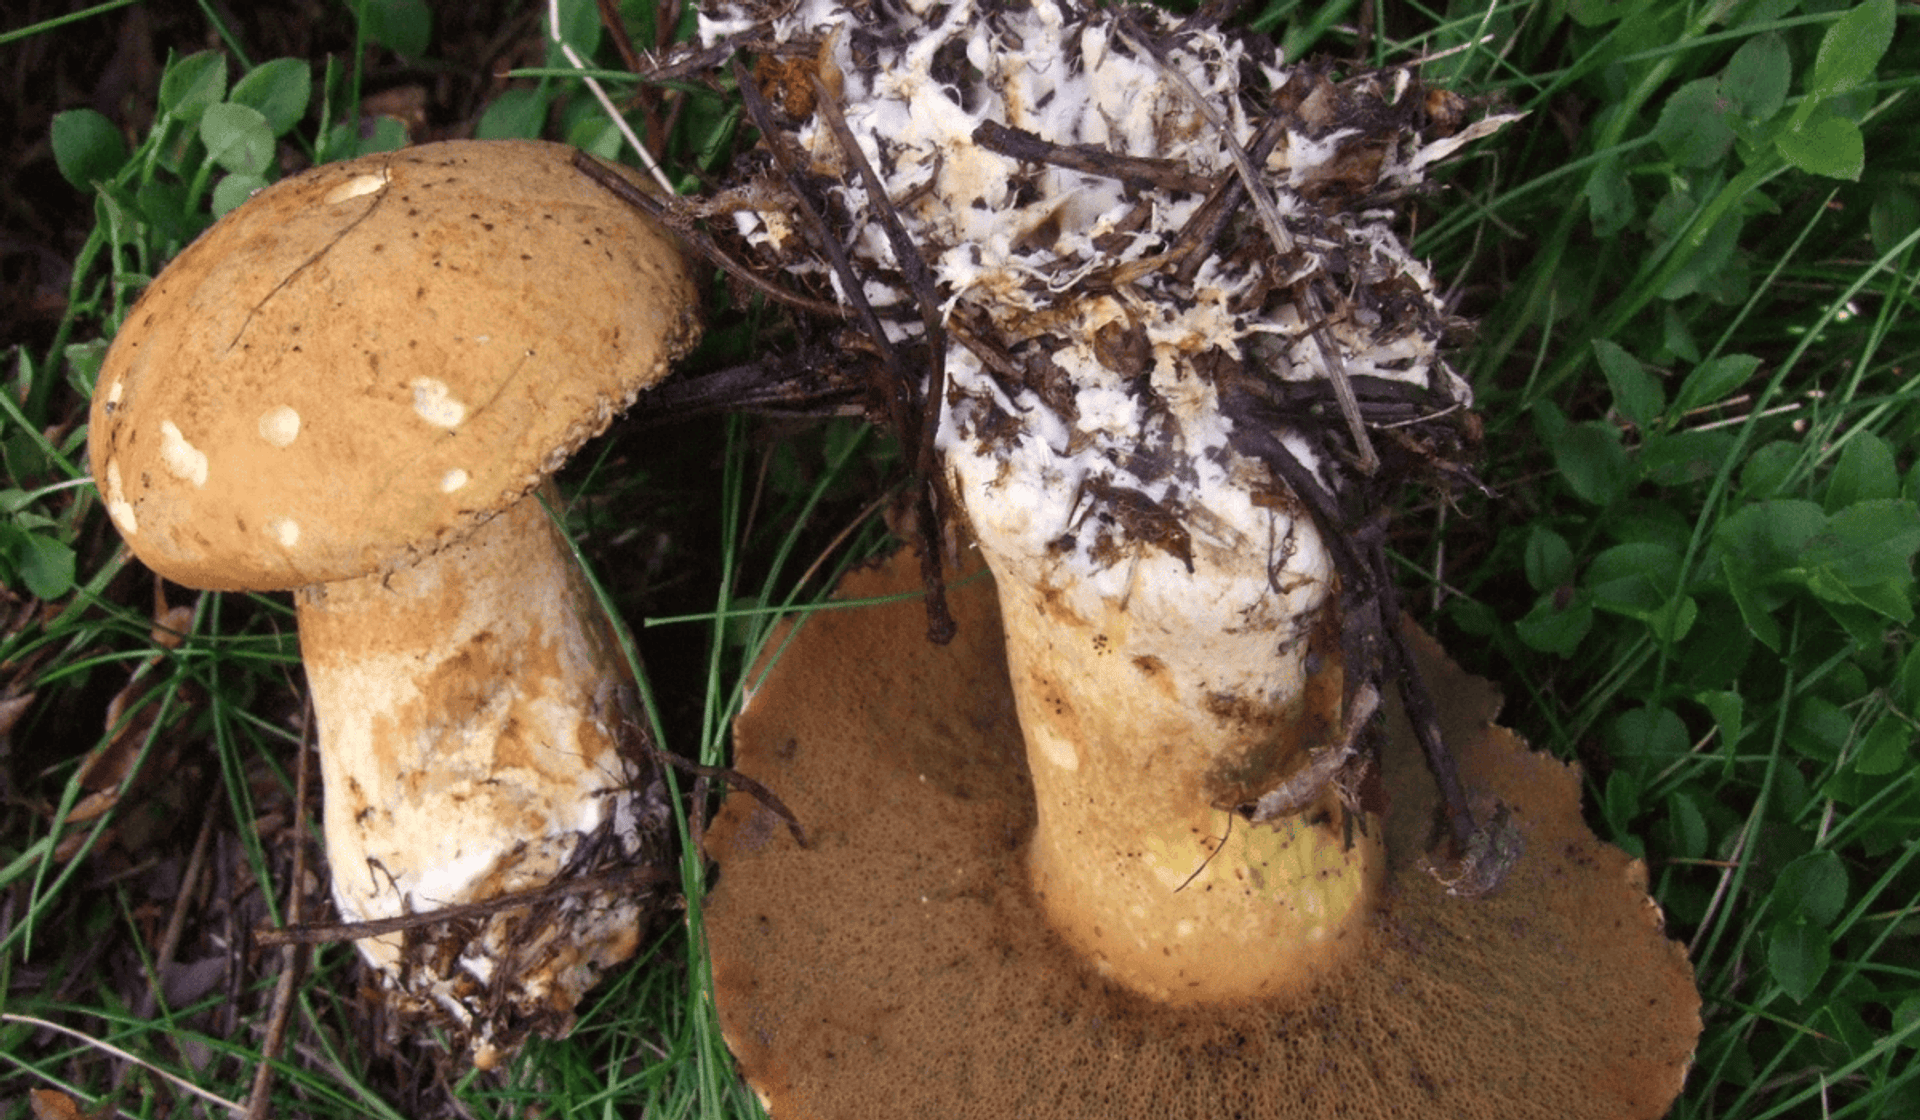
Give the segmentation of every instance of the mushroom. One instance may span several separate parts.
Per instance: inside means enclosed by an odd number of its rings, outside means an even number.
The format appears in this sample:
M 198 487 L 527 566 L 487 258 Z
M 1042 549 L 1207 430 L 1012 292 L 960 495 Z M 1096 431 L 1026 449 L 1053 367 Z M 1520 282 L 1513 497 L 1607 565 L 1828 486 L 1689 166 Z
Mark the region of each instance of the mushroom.
M 802 849 L 779 816 L 749 794 L 731 793 L 707 835 L 721 878 L 705 909 L 717 1006 L 727 1042 L 775 1120 L 914 1117 L 1313 1118 L 1633 1120 L 1661 1116 L 1680 1089 L 1701 1023 L 1685 949 L 1665 935 L 1641 862 L 1594 838 L 1581 818 L 1578 768 L 1535 752 L 1490 721 L 1499 701 L 1491 685 L 1460 672 L 1423 636 L 1414 643 L 1439 701 L 1439 721 L 1470 789 L 1506 804 L 1526 847 L 1501 889 L 1477 898 L 1449 892 L 1427 856 L 1438 795 L 1398 708 L 1392 704 L 1382 774 L 1387 813 L 1354 827 L 1354 856 L 1369 868 L 1370 897 L 1334 931 L 1242 941 L 1242 924 L 1270 927 L 1303 908 L 1299 881 L 1277 890 L 1275 870 L 1223 851 L 1212 862 L 1242 861 L 1233 872 L 1164 886 L 1175 899 L 1208 892 L 1248 912 L 1248 921 L 1161 931 L 1162 942 L 1194 971 L 1285 973 L 1300 979 L 1247 997 L 1162 998 L 1117 975 L 1057 923 L 1058 900 L 1040 897 L 1033 868 L 1041 818 L 1059 807 L 1036 794 L 1047 763 L 1023 732 L 992 580 L 957 581 L 951 596 L 959 636 L 946 648 L 930 645 L 914 602 L 819 612 L 767 645 L 782 652 L 736 723 L 734 766 L 776 792 L 806 830 Z M 1288 837 L 1338 855 L 1346 827 L 1324 803 L 1287 822 L 1232 825 L 1273 845 Z M 886 567 L 852 572 L 837 597 L 857 601 L 917 587 L 918 566 L 904 549 Z M 1194 866 L 1216 851 L 1225 819 L 1186 846 Z M 1076 858 L 1103 869 L 1113 857 L 1092 837 Z M 1121 823 L 1140 809 L 1136 794 L 1108 815 Z M 1152 791 L 1169 784 L 1154 774 L 1137 776 Z
M 159 575 L 194 588 L 293 591 L 317 726 L 334 899 L 343 920 L 360 923 L 495 898 L 651 858 L 664 850 L 668 817 L 662 778 L 650 764 L 635 682 L 548 508 L 558 492 L 542 482 L 698 337 L 693 285 L 672 240 L 574 169 L 571 148 L 532 142 L 446 142 L 319 167 L 263 190 L 187 248 L 146 289 L 112 346 L 98 380 L 91 416 L 90 463 L 111 518 L 137 556 Z M 468 1037 L 484 1066 L 530 1031 L 561 1032 L 598 972 L 634 953 L 653 899 L 622 883 L 481 915 L 437 937 L 389 934 L 356 942 L 404 1010 L 439 1017 Z
M 1438 351 L 1449 324 L 1430 275 L 1395 235 L 1389 201 L 1421 187 L 1427 166 L 1513 117 L 1430 121 L 1432 98 L 1408 69 L 1356 73 L 1336 83 L 1324 67 L 1286 65 L 1272 44 L 1146 9 L 975 0 L 849 11 L 826 1 L 746 17 L 724 8 L 711 26 L 779 44 L 786 85 L 796 58 L 812 61 L 808 98 L 746 103 L 786 179 L 747 185 L 763 211 L 736 214 L 743 241 L 802 281 L 824 272 L 897 368 L 919 368 L 925 454 L 996 589 L 955 592 L 956 646 L 919 649 L 899 608 L 813 618 L 739 715 L 735 767 L 781 796 L 812 838 L 806 849 L 776 834 L 767 811 L 734 796 L 709 836 L 722 876 L 708 916 L 719 1011 L 734 1052 L 779 1119 L 897 1115 L 1263 1115 L 1653 1117 L 1677 1094 L 1700 1026 L 1690 968 L 1646 894 L 1644 869 L 1586 832 L 1573 773 L 1491 727 L 1492 697 L 1399 627 L 1384 559 L 1365 533 L 1401 478 L 1460 474 L 1472 447 L 1471 392 Z M 1411 726 L 1388 695 L 1403 673 L 1418 648 L 1452 713 Z M 848 581 L 847 598 L 901 588 L 899 565 Z

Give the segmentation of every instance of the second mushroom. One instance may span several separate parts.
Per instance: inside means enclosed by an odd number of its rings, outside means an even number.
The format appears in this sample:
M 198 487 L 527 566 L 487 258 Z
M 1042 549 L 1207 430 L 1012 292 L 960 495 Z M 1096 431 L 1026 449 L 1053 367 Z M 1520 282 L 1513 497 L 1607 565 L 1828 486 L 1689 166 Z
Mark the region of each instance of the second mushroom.
M 1491 727 L 1492 694 L 1398 624 L 1378 569 L 1354 564 L 1371 505 L 1396 477 L 1455 466 L 1470 448 L 1469 390 L 1439 356 L 1449 326 L 1428 273 L 1394 234 L 1392 201 L 1422 188 L 1427 167 L 1508 119 L 1462 123 L 1464 104 L 1398 69 L 1335 80 L 1323 67 L 1284 64 L 1270 44 L 1148 10 L 964 1 L 956 4 L 724 11 L 708 27 L 779 55 L 763 83 L 807 96 L 746 100 L 773 156 L 749 197 L 788 200 L 786 209 L 738 220 L 748 246 L 801 279 L 826 275 L 852 315 L 881 325 L 871 348 L 916 373 L 945 484 L 997 592 L 955 588 L 958 640 L 933 649 L 900 606 L 809 619 L 739 716 L 736 766 L 780 795 L 809 831 L 802 849 L 756 800 L 733 796 L 710 835 L 723 876 L 709 913 L 718 1003 L 730 1043 L 776 1116 L 1659 1116 L 1678 1092 L 1700 1024 L 1688 964 L 1645 892 L 1645 869 L 1585 830 L 1574 773 Z M 1410 723 L 1388 696 L 1412 649 L 1444 705 Z M 846 596 L 894 593 L 914 581 L 904 563 L 848 580 Z M 1460 761 L 1429 771 L 1416 744 L 1439 728 Z

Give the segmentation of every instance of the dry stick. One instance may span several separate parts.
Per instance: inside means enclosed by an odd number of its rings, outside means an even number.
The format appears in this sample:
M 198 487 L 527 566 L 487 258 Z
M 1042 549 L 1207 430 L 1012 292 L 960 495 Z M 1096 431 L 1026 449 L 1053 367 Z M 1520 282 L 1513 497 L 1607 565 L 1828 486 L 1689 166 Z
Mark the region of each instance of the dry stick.
M 584 151 L 576 151 L 572 159 L 575 168 L 636 210 L 667 227 L 714 265 L 730 276 L 775 301 L 825 318 L 846 318 L 845 308 L 796 293 L 780 287 L 728 253 L 703 230 L 684 220 L 658 199 L 637 187 L 625 177 L 609 169 Z
M 1167 254 L 1180 262 L 1171 275 L 1180 284 L 1190 284 L 1239 209 L 1239 204 L 1245 193 L 1243 182 L 1237 175 L 1223 175 L 1209 198 L 1194 213 L 1176 236 Z M 1286 132 L 1285 120 L 1277 114 L 1265 120 L 1248 149 L 1249 158 L 1263 163 Z
M 879 350 L 886 375 L 889 417 L 903 442 L 916 430 L 910 421 L 912 386 L 901 357 L 865 295 L 863 283 L 842 246 L 808 196 L 786 145 L 781 143 L 764 96 L 737 60 L 732 67 L 743 105 L 786 178 L 802 218 L 838 278 L 846 299 L 851 302 L 873 345 Z M 919 502 L 923 529 L 921 557 L 929 640 L 939 645 L 951 640 L 955 627 L 946 605 L 937 538 L 939 523 L 933 506 L 931 477 L 923 474 L 924 484 Z M 935 365 L 935 373 L 944 379 L 944 365 Z M 929 437 L 922 431 L 923 451 Z M 943 347 L 936 361 L 944 362 Z
M 1177 86 L 1216 132 L 1225 151 L 1232 159 L 1258 215 L 1280 257 L 1291 256 L 1295 247 L 1276 205 L 1249 158 L 1236 141 L 1226 123 L 1185 75 L 1167 63 L 1143 33 L 1137 37 L 1130 17 L 1122 17 L 1122 37 Z M 1360 472 L 1370 476 L 1378 469 L 1379 461 L 1358 411 L 1357 404 L 1348 379 L 1343 358 L 1318 326 L 1311 332 L 1327 364 L 1327 374 L 1333 384 L 1357 452 Z M 1310 321 L 1316 321 L 1324 315 L 1310 281 L 1304 293 Z
M 843 379 L 823 373 L 803 356 L 758 359 L 699 376 L 668 380 L 639 394 L 627 420 L 643 428 L 719 412 L 749 412 L 781 416 L 856 415 L 862 410 L 854 387 Z
M 539 904 L 550 900 L 612 888 L 667 881 L 677 875 L 677 871 L 648 866 L 584 876 L 479 902 L 449 905 L 434 910 L 360 922 L 314 924 L 276 929 L 259 927 L 253 932 L 257 944 L 267 947 L 320 944 L 329 942 L 359 940 L 462 919 L 483 917 L 508 909 Z
M 947 606 L 939 535 L 944 519 L 936 478 L 935 439 L 946 391 L 946 342 L 932 274 L 918 248 L 907 233 L 882 182 L 864 156 L 831 91 L 815 76 L 812 80 L 817 109 L 828 124 L 849 163 L 856 169 L 920 310 L 924 342 L 929 352 L 928 380 L 918 419 L 916 472 L 920 478 L 921 549 L 919 558 L 928 618 L 927 639 L 935 645 L 946 645 L 957 630 Z M 903 441 L 916 433 L 903 427 L 900 434 Z
M 1379 543 L 1368 544 L 1364 555 L 1349 534 L 1335 499 L 1272 431 L 1248 427 L 1236 431 L 1236 439 L 1274 470 L 1308 509 L 1344 580 L 1357 585 L 1343 590 L 1343 598 L 1371 593 L 1381 614 L 1380 624 L 1386 638 L 1384 654 L 1386 671 L 1397 677 L 1403 703 L 1441 794 L 1453 840 L 1465 852 L 1476 827 L 1458 777 L 1457 767 L 1441 736 L 1433 704 L 1407 646 L 1401 627 L 1397 597 Z
M 1131 156 L 1115 153 L 1094 145 L 1061 145 L 1046 140 L 1032 132 L 987 119 L 973 131 L 970 138 L 975 144 L 1010 158 L 1027 162 L 1048 164 L 1100 177 L 1118 180 L 1129 186 L 1148 186 L 1195 193 L 1210 190 L 1216 185 L 1212 177 L 1197 175 L 1172 159 Z
M 796 815 L 767 787 L 738 771 L 728 767 L 702 765 L 666 751 L 653 743 L 650 736 L 643 740 L 645 748 L 656 762 L 666 764 L 700 778 L 719 779 L 740 790 L 749 794 L 778 816 L 787 824 L 799 847 L 804 849 L 809 846 L 803 829 Z
M 267 1030 L 252 1086 L 246 1115 L 249 1120 L 264 1120 L 268 1117 L 274 1073 L 273 1061 L 284 1040 L 295 986 L 302 963 L 299 945 L 284 945 Z M 314 716 L 310 699 L 303 720 L 296 765 L 296 790 L 292 824 L 295 837 L 291 881 L 287 906 L 287 925 L 298 927 L 302 918 L 307 843 L 305 810 L 308 796 L 308 756 Z
M 865 296 L 863 281 L 854 270 L 844 248 L 834 237 L 830 227 L 808 196 L 786 145 L 780 142 L 768 106 L 756 83 L 737 61 L 732 68 L 745 110 L 786 178 L 801 218 L 827 260 L 833 273 L 874 346 L 878 349 L 890 380 L 888 402 L 891 418 L 903 436 L 908 430 L 905 403 L 900 396 L 907 383 L 901 361 L 878 316 Z
M 1434 703 L 1409 649 L 1401 624 L 1401 611 L 1382 543 L 1376 539 L 1363 545 L 1376 576 L 1383 615 L 1389 637 L 1386 648 L 1387 671 L 1396 677 L 1408 719 L 1422 748 L 1441 793 L 1451 835 L 1462 853 L 1468 852 L 1477 827 L 1468 805 L 1454 758 L 1445 745 Z
M 176 893 L 176 901 L 151 966 L 151 982 L 155 999 L 160 1001 L 162 993 L 161 974 L 173 960 L 183 933 L 186 911 L 191 897 L 197 890 L 212 837 L 215 814 L 208 813 L 204 819 Z

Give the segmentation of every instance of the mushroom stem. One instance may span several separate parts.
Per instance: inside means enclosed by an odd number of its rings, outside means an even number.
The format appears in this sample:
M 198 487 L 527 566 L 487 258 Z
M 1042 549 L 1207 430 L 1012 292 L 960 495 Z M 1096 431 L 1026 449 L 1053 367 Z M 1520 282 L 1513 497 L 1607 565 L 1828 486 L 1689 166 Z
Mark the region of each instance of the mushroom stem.
M 1384 864 L 1374 823 L 1350 827 L 1338 789 L 1324 779 L 1310 783 L 1284 811 L 1255 813 L 1246 808 L 1338 747 L 1344 725 L 1338 611 L 1329 560 L 1310 521 L 1216 490 L 1213 505 L 1187 511 L 1193 532 L 1188 558 L 1138 542 L 1104 569 L 1048 546 L 1060 529 L 1043 524 L 1019 498 L 1027 484 L 1045 484 L 990 451 L 969 453 L 963 444 L 949 449 L 949 465 L 999 589 L 1010 671 L 1034 785 L 1038 817 L 1028 859 L 1036 893 L 1058 932 L 1103 971 L 1142 994 L 1177 1003 L 1213 1003 L 1299 990 L 1334 969 L 1361 943 Z
M 540 501 L 528 496 L 461 541 L 393 573 L 308 587 L 296 596 L 302 648 L 320 732 L 327 844 L 337 905 L 348 921 L 363 921 L 438 908 L 546 885 L 582 862 L 591 843 L 607 844 L 611 859 L 632 858 L 662 804 L 640 758 L 637 689 L 612 634 Z M 504 977 L 513 1000 L 531 1008 L 571 1006 L 600 969 L 631 954 L 640 935 L 640 899 L 601 892 L 565 901 L 566 919 L 519 910 L 493 916 L 459 947 L 457 966 L 392 935 L 359 941 L 362 954 L 408 995 L 435 1002 L 461 1017 L 461 1001 Z

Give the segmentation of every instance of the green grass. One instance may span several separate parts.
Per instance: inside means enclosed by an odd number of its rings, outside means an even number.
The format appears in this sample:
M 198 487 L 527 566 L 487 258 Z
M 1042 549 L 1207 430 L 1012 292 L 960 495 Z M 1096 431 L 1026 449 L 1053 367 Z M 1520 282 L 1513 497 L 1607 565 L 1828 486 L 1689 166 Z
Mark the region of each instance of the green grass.
M 1914 315 L 1920 201 L 1920 40 L 1892 35 L 1892 3 L 1568 3 L 1394 7 L 1379 18 L 1370 61 L 1444 53 L 1427 76 L 1532 114 L 1457 162 L 1446 189 L 1418 202 L 1418 247 L 1479 326 L 1454 359 L 1475 381 L 1488 439 L 1482 476 L 1497 496 L 1408 505 L 1395 530 L 1412 602 L 1458 657 L 1506 687 L 1509 719 L 1540 747 L 1585 763 L 1595 828 L 1646 859 L 1673 932 L 1693 949 L 1707 1026 L 1677 1117 L 1920 1116 L 1920 973 L 1914 736 L 1920 705 L 1911 560 L 1920 543 L 1920 331 Z M 0 833 L 0 1116 L 26 1116 L 25 1089 L 52 1087 L 141 1116 L 191 1113 L 181 1082 L 233 1102 L 248 1099 L 277 962 L 253 961 L 240 985 L 145 1009 L 129 1002 L 146 984 L 102 964 L 160 956 L 173 901 L 130 843 L 168 813 L 187 816 L 184 850 L 209 799 L 223 817 L 207 859 L 233 898 L 194 898 L 187 925 L 276 920 L 287 897 L 298 702 L 291 614 L 281 600 L 167 592 L 189 611 L 177 649 L 154 644 L 151 582 L 123 557 L 84 475 L 84 398 L 107 339 L 141 284 L 237 194 L 277 173 L 280 145 L 326 160 L 400 139 L 347 127 L 359 74 L 350 59 L 243 63 L 233 30 L 215 27 L 229 54 L 175 59 L 142 144 L 81 115 L 55 129 L 64 171 L 97 189 L 98 226 L 77 261 L 66 323 L 50 348 L 9 354 L 0 402 L 0 581 L 14 592 L 0 618 L 0 694 L 35 697 L 8 741 Z M 616 434 L 568 475 L 569 521 L 620 613 L 679 603 L 681 620 L 639 628 L 644 647 L 700 651 L 697 674 L 656 674 L 653 706 L 669 749 L 720 762 L 734 695 L 777 607 L 810 598 L 877 533 L 869 528 L 802 588 L 800 574 L 886 483 L 893 460 L 884 441 L 845 421 L 775 443 L 764 425 L 731 421 L 676 429 L 685 465 L 657 463 L 650 439 Z M 569 1041 L 533 1044 L 504 1077 L 475 1077 L 376 1040 L 351 989 L 348 949 L 324 948 L 300 975 L 275 1091 L 279 1115 L 411 1115 L 450 1092 L 471 1115 L 752 1116 L 708 1011 L 698 934 L 703 867 L 683 858 L 689 920 L 609 984 Z M 479 118 L 484 135 L 542 134 L 612 152 L 618 133 L 556 51 Z M 722 166 L 738 121 L 723 98 L 685 97 L 663 158 L 681 185 Z M 1352 57 L 1357 3 L 1274 5 L 1247 18 L 1292 45 Z M 365 5 L 364 38 L 432 56 L 432 29 L 396 3 Z M 767 328 L 749 308 L 717 314 L 705 364 L 737 356 Z M 630 587 L 636 543 L 615 533 L 640 515 L 662 519 L 655 588 Z M 566 3 L 563 24 L 583 59 L 618 70 L 588 3 Z M 115 739 L 131 754 L 111 781 L 81 773 L 75 759 Z M 105 704 L 139 669 L 145 684 L 120 733 L 103 731 Z M 91 794 L 125 788 L 105 816 L 70 819 Z M 623 5 L 644 42 L 651 5 Z

